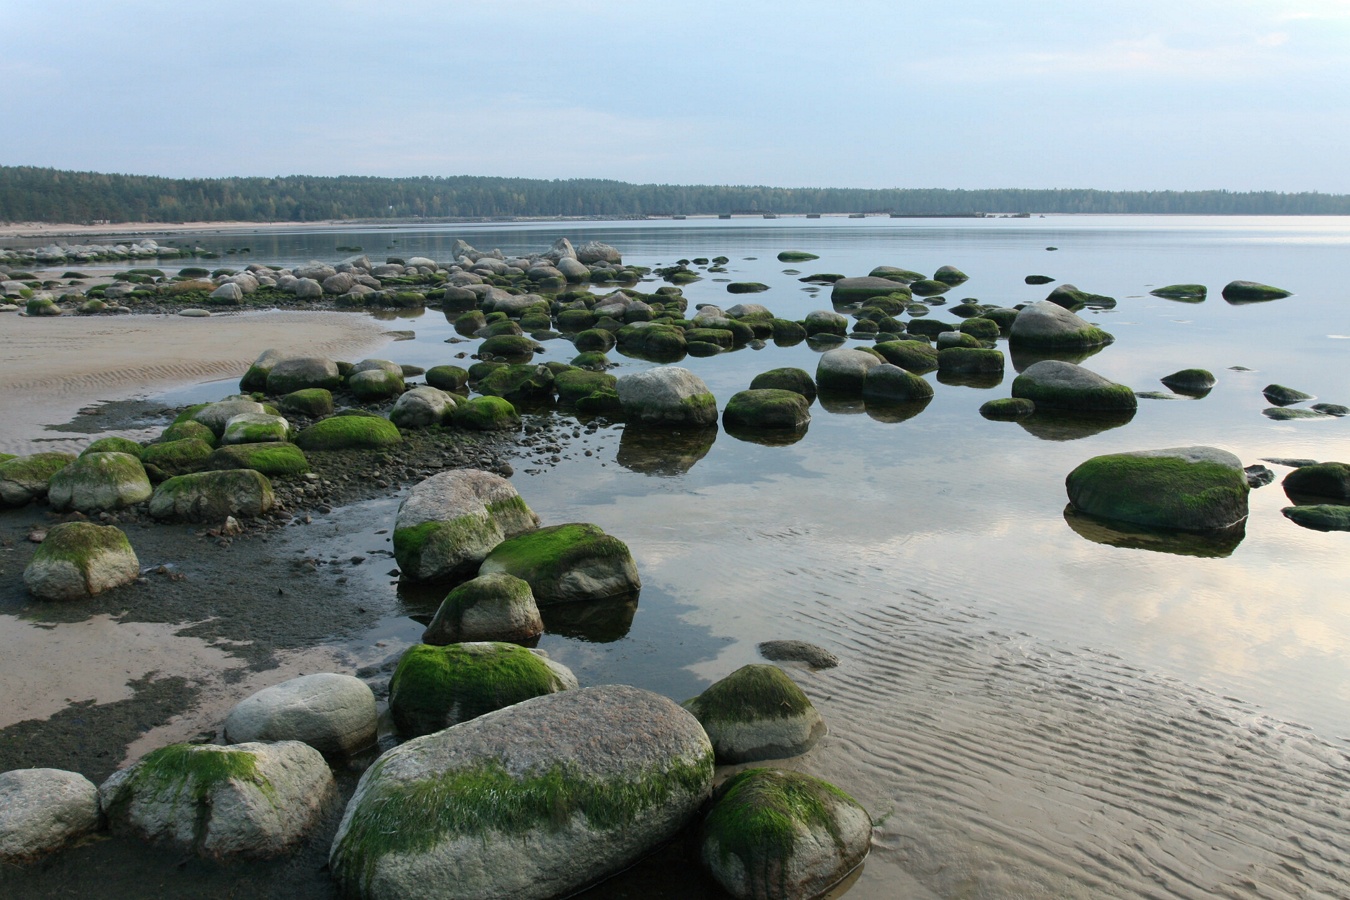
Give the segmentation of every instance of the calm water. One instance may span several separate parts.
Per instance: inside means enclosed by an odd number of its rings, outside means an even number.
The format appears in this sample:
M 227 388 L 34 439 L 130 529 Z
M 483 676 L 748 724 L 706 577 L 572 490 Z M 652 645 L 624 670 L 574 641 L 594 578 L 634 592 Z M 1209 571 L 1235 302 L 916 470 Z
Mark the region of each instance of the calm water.
M 250 260 L 287 264 L 342 257 L 337 245 L 361 245 L 368 254 L 446 258 L 455 238 L 511 253 L 545 249 L 557 236 L 614 243 L 628 262 L 655 267 L 683 258 L 729 256 L 728 272 L 685 287 L 690 304 L 759 301 L 789 319 L 829 306 L 828 292 L 800 283 L 792 270 L 860 275 L 883 263 L 929 272 L 949 263 L 971 276 L 945 296 L 1008 306 L 1045 297 L 1049 286 L 1025 286 L 1023 276 L 1040 273 L 1119 300 L 1114 311 L 1082 313 L 1118 338 L 1084 365 L 1140 391 L 1164 390 L 1158 378 L 1192 365 L 1213 370 L 1220 383 L 1204 400 L 1143 400 L 1129 424 L 1102 431 L 989 422 L 977 413 L 982 402 L 1009 395 L 1013 363 L 998 386 L 976 388 L 933 381 L 937 395 L 921 414 L 901 422 L 857 407 L 814 406 L 809 431 L 791 446 L 761 446 L 723 434 L 656 454 L 616 426 L 577 440 L 553 468 L 520 458 L 514 483 L 546 523 L 593 521 L 630 543 L 645 582 L 639 608 L 624 638 L 602 643 L 550 633 L 542 644 L 586 683 L 623 680 L 682 698 L 749 661 L 765 638 L 804 638 L 841 656 L 838 670 L 793 673 L 831 724 L 832 735 L 796 765 L 835 780 L 884 820 L 873 857 L 849 896 L 1345 896 L 1350 890 L 1350 838 L 1345 832 L 1350 693 L 1349 535 L 1303 530 L 1283 518 L 1279 482 L 1253 492 L 1245 537 L 1228 555 L 1205 557 L 1107 544 L 1081 535 L 1065 517 L 1064 476 L 1089 455 L 1203 443 L 1233 451 L 1249 465 L 1265 457 L 1348 458 L 1346 419 L 1278 423 L 1263 417 L 1262 387 L 1276 381 L 1336 403 L 1350 403 L 1350 308 L 1343 281 L 1350 226 L 1344 219 L 1057 217 L 1025 220 L 792 219 L 242 232 L 198 238 L 208 248 L 251 247 Z M 680 362 L 704 378 L 723 404 L 761 370 L 788 365 L 815 372 L 815 351 L 772 346 Z M 388 357 L 422 366 L 454 362 L 453 328 L 432 310 L 390 326 L 416 330 L 417 340 L 390 345 Z M 1295 295 L 1269 304 L 1229 305 L 1218 292 L 1234 278 L 1277 284 Z M 1195 305 L 1150 297 L 1149 288 L 1177 282 L 1207 283 L 1211 298 Z M 719 279 L 761 281 L 771 290 L 751 297 L 729 296 Z M 414 640 L 421 626 L 392 615 L 380 636 Z M 818 261 L 783 265 L 774 256 L 787 248 L 819 253 Z M 571 344 L 552 340 L 543 359 L 570 360 Z M 614 355 L 621 375 L 650 365 Z

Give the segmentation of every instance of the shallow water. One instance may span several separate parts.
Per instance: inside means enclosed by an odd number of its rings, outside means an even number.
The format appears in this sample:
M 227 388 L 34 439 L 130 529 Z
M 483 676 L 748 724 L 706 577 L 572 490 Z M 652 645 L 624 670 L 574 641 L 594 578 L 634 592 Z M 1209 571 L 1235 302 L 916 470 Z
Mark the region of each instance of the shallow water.
M 1141 400 L 1137 415 L 1118 427 L 987 422 L 976 411 L 984 401 L 1009 395 L 1013 361 L 998 386 L 977 388 L 934 381 L 934 401 L 905 421 L 875 409 L 815 405 L 807 434 L 789 446 L 763 446 L 720 432 L 650 442 L 615 425 L 572 439 L 553 466 L 521 453 L 514 483 L 547 524 L 588 520 L 625 539 L 635 554 L 645 585 L 632 621 L 556 625 L 540 644 L 587 683 L 626 681 L 683 699 L 756 656 L 755 643 L 772 638 L 810 639 L 841 656 L 838 670 L 792 672 L 831 725 L 831 735 L 795 765 L 836 781 L 883 821 L 872 858 L 848 896 L 1347 896 L 1350 842 L 1344 832 L 1350 680 L 1350 620 L 1345 601 L 1347 535 L 1303 530 L 1279 514 L 1286 501 L 1278 483 L 1253 491 L 1245 534 L 1217 549 L 1108 533 L 1065 516 L 1064 475 L 1099 453 L 1203 443 L 1229 449 L 1250 464 L 1267 457 L 1345 459 L 1346 420 L 1272 422 L 1260 388 L 1275 381 L 1341 404 L 1349 402 L 1350 315 L 1340 280 L 1350 227 L 1344 219 L 1052 218 L 1024 220 L 753 220 L 244 232 L 195 240 L 251 248 L 250 259 L 284 264 L 341 257 L 335 246 L 361 244 L 370 255 L 446 257 L 455 238 L 509 253 L 545 249 L 556 236 L 612 242 L 631 264 L 664 265 L 685 257 L 728 255 L 728 271 L 684 288 L 693 304 L 759 302 L 790 319 L 829 305 L 828 297 L 784 270 L 858 275 L 884 263 L 928 272 L 951 263 L 972 277 L 945 296 L 1008 305 L 1043 298 L 1051 286 L 1025 286 L 1023 276 L 1043 273 L 1119 300 L 1115 311 L 1083 313 L 1118 339 L 1084 365 L 1140 391 L 1163 390 L 1158 378 L 1183 367 L 1210 368 L 1220 383 L 1205 399 Z M 723 404 L 758 372 L 783 365 L 815 370 L 814 350 L 772 346 L 680 362 L 704 378 Z M 472 350 L 437 311 L 400 319 L 417 337 L 386 350 L 397 361 L 430 367 Z M 403 597 L 370 638 L 416 640 L 429 601 Z M 1234 278 L 1277 284 L 1295 295 L 1272 303 L 1231 305 L 1218 292 Z M 1212 295 L 1198 305 L 1151 298 L 1149 288 L 1175 282 L 1205 282 Z M 770 284 L 762 295 L 730 296 L 715 278 Z M 170 402 L 202 399 L 234 389 L 223 383 L 169 394 Z M 818 252 L 820 260 L 784 265 L 773 257 L 784 248 Z M 371 575 L 352 589 L 394 593 L 392 580 Z M 570 360 L 571 344 L 551 340 L 543 360 Z M 376 539 L 335 529 L 334 546 Z M 615 355 L 619 375 L 651 365 Z

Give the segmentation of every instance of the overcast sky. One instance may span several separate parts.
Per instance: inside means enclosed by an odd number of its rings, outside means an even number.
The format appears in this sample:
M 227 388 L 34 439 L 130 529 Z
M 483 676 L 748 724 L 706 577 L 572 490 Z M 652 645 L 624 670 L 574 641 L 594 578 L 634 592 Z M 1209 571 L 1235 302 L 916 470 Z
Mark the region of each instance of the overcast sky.
M 1350 0 L 1020 0 L 617 2 L 610 0 L 441 2 L 96 0 L 0 0 L 0 164 L 177 176 L 272 175 L 494 175 L 545 178 L 600 177 L 634 182 L 764 184 L 778 186 L 1302 190 L 1350 193 Z

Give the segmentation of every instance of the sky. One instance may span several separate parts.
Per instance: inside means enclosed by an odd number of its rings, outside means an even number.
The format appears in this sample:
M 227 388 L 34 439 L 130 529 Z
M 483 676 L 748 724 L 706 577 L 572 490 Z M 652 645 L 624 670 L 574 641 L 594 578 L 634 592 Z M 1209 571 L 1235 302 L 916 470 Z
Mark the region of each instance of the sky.
M 1350 0 L 1043 0 L 646 2 L 510 0 L 371 3 L 352 0 L 186 3 L 181 0 L 0 0 L 0 164 L 184 177 L 247 175 L 488 175 L 539 178 L 607 178 L 640 183 L 755 184 L 795 187 L 1212 189 L 1350 192 Z

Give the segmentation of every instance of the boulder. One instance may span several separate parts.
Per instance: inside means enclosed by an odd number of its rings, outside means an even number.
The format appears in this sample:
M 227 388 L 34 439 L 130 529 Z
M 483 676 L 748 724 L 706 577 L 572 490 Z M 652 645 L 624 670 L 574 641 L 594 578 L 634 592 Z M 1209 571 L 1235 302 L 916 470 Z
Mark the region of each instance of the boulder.
M 1241 461 L 1231 453 L 1210 447 L 1199 446 L 1119 453 L 1094 457 L 1077 466 L 1066 478 L 1068 497 L 1075 509 L 1096 517 L 1169 530 L 1196 532 L 1226 529 L 1247 518 L 1249 486 Z
M 244 296 L 244 290 L 237 284 L 228 282 L 221 285 L 211 292 L 208 298 L 210 302 L 227 305 L 240 304 Z
M 847 318 L 841 314 L 830 310 L 814 310 L 807 314 L 804 321 L 804 326 L 808 336 L 823 334 L 846 335 L 848 332 L 849 322 Z
M 334 403 L 331 391 L 323 388 L 308 388 L 286 394 L 277 399 L 277 406 L 282 413 L 317 418 L 331 415 L 334 411 Z
M 1322 498 L 1338 502 L 1350 503 L 1350 464 L 1338 462 L 1326 462 L 1302 466 L 1294 469 L 1285 476 L 1282 485 L 1285 492 L 1291 499 L 1304 498 Z
M 909 296 L 911 292 L 905 281 L 879 276 L 844 278 L 834 281 L 831 294 L 832 303 L 839 305 L 861 302 L 873 297 L 895 294 Z
M 172 440 L 151 444 L 144 448 L 141 459 L 144 465 L 154 467 L 160 474 L 155 477 L 187 474 L 204 468 L 213 451 L 214 436 L 207 431 L 213 442 L 208 442 L 200 438 L 187 438 Z
M 1025 418 L 1035 413 L 1036 407 L 1033 401 L 1021 398 L 1001 398 L 988 401 L 980 407 L 979 412 L 984 418 L 999 421 L 1011 421 Z
M 390 682 L 389 709 L 400 734 L 409 738 L 436 732 L 531 698 L 579 687 L 575 676 L 565 667 L 548 659 L 546 654 L 506 642 L 471 642 L 442 645 L 416 644 L 404 652 Z
M 791 390 L 764 388 L 738 392 L 728 402 L 723 415 L 723 422 L 728 429 L 788 429 L 792 430 L 804 428 L 810 421 L 810 400 L 800 393 Z
M 866 372 L 862 393 L 864 400 L 870 403 L 903 403 L 928 400 L 934 396 L 933 387 L 928 381 L 897 366 L 886 363 L 874 366 Z
M 321 298 L 324 293 L 324 286 L 312 278 L 298 278 L 293 285 L 293 292 L 298 299 L 312 300 Z
M 1049 350 L 1068 349 L 1086 349 L 1110 343 L 1114 340 L 1113 336 L 1088 322 L 1062 306 L 1048 300 L 1044 300 L 1024 306 L 1017 314 L 1009 330 L 1009 346 Z
M 789 640 L 772 640 L 759 643 L 756 648 L 764 658 L 774 661 L 785 661 L 802 662 L 816 669 L 833 668 L 839 666 L 839 660 L 836 655 L 822 647 L 805 641 L 787 639 Z
M 1005 358 L 1000 350 L 989 348 L 975 348 L 959 346 L 940 349 L 938 355 L 938 370 L 944 375 L 974 374 L 1002 376 L 1005 369 Z
M 0 773 L 0 865 L 24 864 L 61 849 L 98 830 L 101 824 L 98 790 L 88 779 L 78 773 L 48 768 L 29 768 Z
M 806 398 L 808 407 L 815 400 L 817 393 L 815 382 L 806 371 L 796 368 L 786 367 L 767 371 L 755 376 L 750 385 L 750 390 L 772 389 L 793 391 Z
M 230 746 L 175 744 L 155 750 L 127 768 L 116 772 L 98 788 L 111 831 L 212 859 L 265 858 L 284 854 L 306 836 L 335 792 L 333 776 L 320 752 L 298 740 L 273 743 L 250 742 Z
M 403 370 L 398 364 L 387 360 L 367 359 L 356 364 L 347 378 L 347 386 L 360 401 L 378 401 L 394 397 L 402 393 L 405 388 Z
M 478 382 L 477 389 L 483 395 L 500 397 L 515 403 L 545 403 L 552 399 L 554 388 L 554 375 L 547 365 L 517 364 L 496 367 Z
M 301 741 L 329 757 L 350 756 L 373 745 L 376 740 L 378 713 L 374 695 L 366 683 L 352 676 L 333 673 L 316 673 L 297 677 L 263 689 L 240 701 L 227 716 L 224 726 L 225 739 L 230 743 Z
M 0 462 L 0 507 L 17 507 L 47 495 L 50 479 L 58 472 L 77 458 L 74 453 L 51 451 L 11 458 Z
M 777 256 L 778 261 L 783 262 L 801 262 L 814 260 L 819 258 L 819 256 L 810 252 L 798 250 L 785 250 L 780 252 Z
M 589 266 L 598 263 L 620 264 L 623 260 L 620 252 L 615 248 L 607 244 L 597 241 L 589 241 L 576 248 L 576 257 L 580 262 Z
M 761 768 L 739 771 L 719 788 L 699 831 L 700 858 L 705 868 L 730 895 L 741 900 L 768 898 L 811 898 L 820 896 L 860 865 L 870 851 L 872 818 L 857 801 L 834 785 L 804 773 Z
M 471 430 L 482 431 L 513 430 L 521 426 L 521 417 L 513 404 L 504 398 L 492 396 L 484 396 L 457 403 L 452 415 L 454 425 Z
M 1229 283 L 1223 288 L 1222 295 L 1228 302 L 1243 302 L 1266 301 L 1290 296 L 1292 292 L 1279 288 L 1259 283 L 1248 281 L 1237 280 Z
M 526 531 L 502 541 L 485 556 L 479 569 L 480 575 L 499 573 L 509 574 L 528 582 L 538 606 L 608 598 L 640 590 L 641 582 L 634 560 L 626 544 L 591 523 L 569 523 Z
M 826 731 L 825 723 L 801 689 L 778 666 L 750 663 L 708 687 L 701 695 L 683 703 L 704 727 L 715 750 L 719 764 L 731 764 L 799 755 L 811 749 Z
M 874 345 L 873 349 L 883 357 L 886 362 L 893 364 L 913 373 L 919 374 L 933 370 L 938 366 L 938 350 L 925 340 L 902 340 L 881 342 Z
M 192 473 L 169 478 L 156 488 L 150 500 L 149 513 L 156 518 L 170 518 L 189 521 L 218 522 L 229 516 L 259 516 L 271 510 L 276 501 L 269 478 L 257 471 L 249 468 Z
M 1202 396 L 1210 391 L 1217 383 L 1213 374 L 1207 370 L 1196 368 L 1190 368 L 1177 371 L 1160 379 L 1161 383 L 1176 393 L 1198 396 Z
M 329 857 L 330 869 L 344 895 L 373 900 L 425 896 L 430 884 L 442 898 L 507 897 L 532 900 L 570 895 L 625 868 L 679 833 L 710 794 L 714 763 L 707 737 L 692 716 L 664 697 L 632 687 L 615 685 L 570 691 L 538 697 L 406 743 L 386 753 L 363 776 L 339 826 Z
M 497 475 L 474 469 L 444 471 L 414 486 L 400 506 L 395 523 L 393 542 L 396 559 L 404 576 L 414 581 L 445 580 L 476 570 L 488 553 L 504 540 L 538 527 L 538 519 L 507 480 Z
M 937 269 L 933 276 L 933 280 L 952 286 L 958 285 L 967 281 L 969 277 L 966 273 L 955 267 L 950 265 L 943 265 Z
M 1334 504 L 1315 504 L 1286 507 L 1281 510 L 1284 516 L 1302 527 L 1319 531 L 1350 531 L 1350 505 Z
M 702 379 L 686 368 L 666 366 L 624 376 L 618 379 L 616 388 L 624 414 L 629 420 L 648 425 L 686 425 L 703 426 L 716 424 L 718 416 L 716 399 Z
M 1283 407 L 1316 399 L 1314 395 L 1279 384 L 1270 384 L 1263 389 L 1263 394 L 1269 403 Z
M 341 295 L 351 291 L 356 282 L 350 273 L 336 273 L 322 280 L 321 286 L 324 293 L 332 295 Z
M 617 383 L 617 378 L 607 373 L 576 368 L 562 371 L 555 376 L 554 383 L 558 393 L 559 403 L 565 406 L 575 406 L 579 401 L 600 391 L 614 391 Z
M 530 641 L 543 633 L 543 624 L 530 585 L 519 578 L 502 572 L 479 576 L 455 588 L 446 596 L 422 636 L 423 643 L 437 645 L 468 641 Z
M 380 416 L 352 415 L 336 415 L 315 423 L 299 432 L 295 437 L 295 444 L 305 451 L 319 451 L 353 449 L 377 449 L 402 443 L 403 438 L 397 427 L 390 421 Z
M 468 379 L 468 371 L 461 367 L 452 365 L 441 365 L 429 368 L 425 374 L 426 383 L 431 386 L 447 392 L 456 393 L 465 392 Z
M 140 459 L 144 448 L 136 442 L 126 438 L 111 436 L 98 439 L 92 442 L 81 451 L 80 456 L 85 456 L 92 453 L 113 452 L 127 454 Z
M 389 413 L 389 419 L 395 426 L 406 429 L 432 426 L 448 423 L 456 405 L 455 398 L 447 392 L 434 387 L 424 385 L 412 388 L 400 396 Z
M 289 423 L 284 417 L 267 413 L 243 413 L 230 419 L 221 435 L 220 444 L 224 445 L 250 443 L 283 442 L 289 437 L 290 429 Z
M 819 357 L 816 378 L 816 384 L 821 392 L 855 396 L 860 396 L 870 369 L 884 364 L 878 355 L 863 350 L 850 348 L 840 348 L 825 352 Z
M 757 282 L 731 282 L 726 285 L 727 292 L 734 294 L 759 293 L 769 290 L 769 286 L 765 284 Z
M 207 426 L 218 439 L 223 434 L 229 421 L 236 416 L 244 414 L 263 414 L 267 412 L 263 405 L 252 400 L 244 399 L 228 399 L 208 404 L 191 413 L 190 419 Z
M 1057 360 L 1042 360 L 1031 365 L 1013 381 L 1012 396 L 1032 400 L 1039 409 L 1109 412 L 1131 411 L 1137 409 L 1137 398 L 1129 387 L 1115 383 L 1089 370 L 1075 364 Z
M 53 509 L 60 511 L 73 510 L 87 514 L 116 510 L 148 500 L 154 491 L 139 456 L 118 452 L 95 452 L 84 454 L 52 475 L 49 482 L 48 500 Z
M 1179 300 L 1189 302 L 1196 302 L 1205 300 L 1207 296 L 1207 286 L 1200 284 L 1174 284 L 1157 288 L 1150 291 L 1151 295 L 1167 299 Z
M 321 357 L 295 357 L 278 360 L 267 374 L 265 392 L 275 395 L 287 394 L 304 389 L 319 388 L 331 391 L 340 385 L 341 378 L 337 364 L 332 360 Z
M 923 280 L 925 276 L 918 272 L 897 267 L 881 265 L 876 267 L 869 273 L 869 277 L 884 279 L 906 285 Z
M 1101 309 L 1108 309 L 1116 307 L 1116 300 L 1110 296 L 1098 295 L 1079 289 L 1074 284 L 1065 283 L 1054 288 L 1047 297 L 1045 302 L 1053 303 L 1070 310 L 1080 309 L 1086 306 Z
M 308 460 L 301 449 L 294 444 L 285 442 L 261 442 L 236 444 L 222 447 L 210 453 L 198 467 L 211 470 L 242 469 L 255 470 L 268 477 L 302 474 L 310 470 Z
M 133 582 L 140 574 L 139 562 L 126 535 L 119 528 L 77 521 L 59 524 L 51 528 L 25 568 L 23 575 L 25 585 L 32 594 L 40 599 L 58 601 L 85 599 L 107 590 Z

